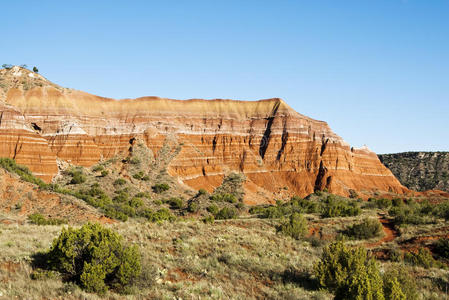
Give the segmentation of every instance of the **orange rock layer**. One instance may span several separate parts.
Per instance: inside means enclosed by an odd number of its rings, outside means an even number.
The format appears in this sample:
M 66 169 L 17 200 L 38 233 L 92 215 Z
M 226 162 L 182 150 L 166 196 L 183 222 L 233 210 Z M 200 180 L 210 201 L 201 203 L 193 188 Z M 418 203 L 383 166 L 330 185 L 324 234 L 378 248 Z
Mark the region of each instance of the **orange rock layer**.
M 245 173 L 247 179 L 245 186 L 256 195 L 262 195 L 266 199 L 282 190 L 288 190 L 290 194 L 306 195 L 317 189 L 327 189 L 332 193 L 347 195 L 351 189 L 368 195 L 377 192 L 403 193 L 407 191 L 386 167 L 382 165 L 375 154 L 367 149 L 353 149 L 331 130 L 325 122 L 314 120 L 296 112 L 280 99 L 272 99 L 256 101 L 212 100 L 175 100 L 152 97 L 120 100 L 109 99 L 74 90 L 59 90 L 50 86 L 32 88 L 26 92 L 15 88 L 9 89 L 1 106 L 0 141 L 0 156 L 14 157 L 19 163 L 27 164 L 32 171 L 48 182 L 57 171 L 56 157 L 78 165 L 90 166 L 102 159 L 107 159 L 128 148 L 130 139 L 137 138 L 144 140 L 156 155 L 167 140 L 175 141 L 182 147 L 180 152 L 171 162 L 167 171 L 195 189 L 204 188 L 211 190 L 220 184 L 224 175 L 234 171 Z

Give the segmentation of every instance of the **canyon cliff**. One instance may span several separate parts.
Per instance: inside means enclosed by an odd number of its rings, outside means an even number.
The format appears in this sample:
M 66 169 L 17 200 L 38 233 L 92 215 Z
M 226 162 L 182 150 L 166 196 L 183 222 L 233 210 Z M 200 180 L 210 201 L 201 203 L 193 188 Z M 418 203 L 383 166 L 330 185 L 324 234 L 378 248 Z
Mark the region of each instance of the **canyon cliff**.
M 27 165 L 36 175 L 49 182 L 58 171 L 57 161 L 60 160 L 87 167 L 126 151 L 135 139 L 142 140 L 155 155 L 168 143 L 180 148 L 169 163 L 167 172 L 180 182 L 194 189 L 204 188 L 210 191 L 221 184 L 223 177 L 231 172 L 245 173 L 246 203 L 261 203 L 284 191 L 302 196 L 324 189 L 336 194 L 349 195 L 354 190 L 362 196 L 391 192 L 400 194 L 409 192 L 379 160 L 376 154 L 366 148 L 354 149 L 330 129 L 327 123 L 309 118 L 296 112 L 281 99 L 269 99 L 257 101 L 215 100 L 176 100 L 153 97 L 117 100 L 96 96 L 84 92 L 59 87 L 37 74 L 18 67 L 0 71 L 0 156 L 14 158 L 18 163 Z

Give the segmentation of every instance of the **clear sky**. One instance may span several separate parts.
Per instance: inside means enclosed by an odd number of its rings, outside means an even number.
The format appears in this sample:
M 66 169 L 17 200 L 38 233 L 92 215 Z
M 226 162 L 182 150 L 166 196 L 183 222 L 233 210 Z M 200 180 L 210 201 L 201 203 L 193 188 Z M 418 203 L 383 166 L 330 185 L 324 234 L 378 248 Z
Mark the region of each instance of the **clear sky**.
M 378 153 L 386 153 L 418 150 L 449 151 L 449 0 L 432 0 L 286 1 L 279 0 L 201 1 L 112 1 L 18 1 L 2 1 L 0 52 L 1 63 L 36 65 L 44 76 L 61 85 L 108 97 L 129 98 L 151 95 L 178 99 L 199 98 L 226 98 L 250 100 L 280 97 L 300 113 L 328 122 L 333 130 L 354 146 L 366 145 Z

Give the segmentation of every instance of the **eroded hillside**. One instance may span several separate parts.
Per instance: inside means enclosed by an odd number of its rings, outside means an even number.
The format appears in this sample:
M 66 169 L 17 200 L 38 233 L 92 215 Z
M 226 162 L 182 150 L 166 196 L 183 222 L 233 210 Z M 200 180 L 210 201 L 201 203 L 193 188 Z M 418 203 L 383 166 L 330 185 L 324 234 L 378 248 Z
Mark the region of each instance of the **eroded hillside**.
M 389 154 L 378 155 L 383 164 L 389 168 L 402 184 L 413 190 L 421 191 L 432 190 L 440 190 L 449 192 L 449 152 L 407 152 L 403 153 Z

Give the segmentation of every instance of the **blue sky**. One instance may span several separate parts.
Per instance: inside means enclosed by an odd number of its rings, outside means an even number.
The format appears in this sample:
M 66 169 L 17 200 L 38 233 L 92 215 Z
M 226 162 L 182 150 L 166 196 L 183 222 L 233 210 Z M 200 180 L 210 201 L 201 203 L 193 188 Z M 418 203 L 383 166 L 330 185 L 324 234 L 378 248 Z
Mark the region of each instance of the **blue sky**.
M 112 98 L 131 98 L 149 95 L 180 99 L 197 98 L 226 98 L 252 100 L 281 97 L 300 113 L 328 122 L 333 130 L 354 146 L 367 145 L 378 154 L 416 150 L 449 151 L 449 1 L 443 0 L 290 1 L 210 1 L 2 1 L 0 63 L 36 65 L 44 76 L 61 85 Z

